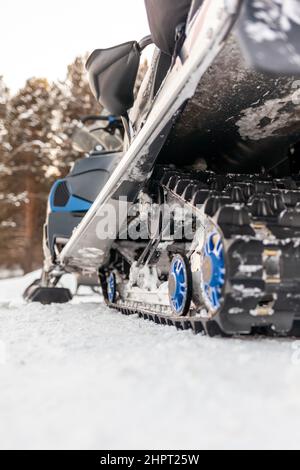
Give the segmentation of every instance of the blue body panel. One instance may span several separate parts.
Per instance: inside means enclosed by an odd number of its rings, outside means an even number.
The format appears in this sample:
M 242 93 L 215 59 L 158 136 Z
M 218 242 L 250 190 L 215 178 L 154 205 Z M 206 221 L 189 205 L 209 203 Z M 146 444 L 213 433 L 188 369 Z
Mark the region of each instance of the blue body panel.
M 68 201 L 66 205 L 62 207 L 60 206 L 55 206 L 54 201 L 55 192 L 57 188 L 60 184 L 64 182 L 68 185 L 67 180 L 57 180 L 53 186 L 50 192 L 49 199 L 50 208 L 51 212 L 55 213 L 60 212 L 87 212 L 90 208 L 92 206 L 92 202 L 87 201 L 71 194 Z

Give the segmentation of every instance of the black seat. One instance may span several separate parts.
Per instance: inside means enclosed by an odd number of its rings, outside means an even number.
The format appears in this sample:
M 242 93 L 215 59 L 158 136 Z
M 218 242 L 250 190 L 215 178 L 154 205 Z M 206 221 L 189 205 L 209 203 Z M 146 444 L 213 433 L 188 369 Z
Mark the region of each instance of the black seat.
M 175 35 L 177 26 L 187 21 L 191 6 L 193 2 L 192 0 L 145 0 L 145 4 L 147 12 L 150 29 L 153 41 L 158 48 L 165 53 L 171 55 L 173 54 L 175 46 Z
M 89 79 L 91 90 L 95 97 L 103 106 L 107 110 L 113 115 L 118 116 L 124 116 L 133 105 L 134 101 L 134 89 L 140 63 L 140 59 L 142 50 L 153 42 L 151 36 L 147 36 L 139 43 L 135 41 L 128 42 L 117 46 L 106 49 L 98 49 L 94 51 L 88 59 L 86 66 L 89 74 Z

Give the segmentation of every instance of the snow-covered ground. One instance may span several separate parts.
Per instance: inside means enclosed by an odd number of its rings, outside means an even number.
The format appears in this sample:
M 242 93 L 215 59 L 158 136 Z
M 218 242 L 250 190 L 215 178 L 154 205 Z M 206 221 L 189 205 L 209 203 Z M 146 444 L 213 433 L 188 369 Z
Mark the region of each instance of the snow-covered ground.
M 22 304 L 21 291 L 30 282 L 28 278 L 0 281 L 0 448 L 127 449 L 145 448 L 149 449 L 256 448 L 300 448 L 300 344 L 292 340 L 246 339 L 212 339 L 155 325 L 136 318 L 128 318 L 107 309 L 98 298 L 77 300 L 70 305 L 46 307 Z

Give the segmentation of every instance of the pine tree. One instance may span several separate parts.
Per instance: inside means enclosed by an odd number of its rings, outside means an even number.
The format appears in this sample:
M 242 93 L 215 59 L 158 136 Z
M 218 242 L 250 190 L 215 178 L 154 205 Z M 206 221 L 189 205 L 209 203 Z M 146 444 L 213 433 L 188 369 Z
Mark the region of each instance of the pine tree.
M 57 119 L 56 136 L 59 149 L 59 161 L 62 174 L 65 174 L 69 167 L 76 159 L 82 156 L 81 153 L 75 151 L 72 142 L 72 137 L 75 127 L 80 124 L 80 118 L 89 115 L 96 115 L 101 114 L 103 108 L 97 103 L 90 90 L 85 67 L 87 57 L 77 57 L 72 64 L 68 66 L 66 79 L 64 83 L 60 83 L 56 85 L 56 98 L 59 105 L 57 109 Z
M 100 113 L 101 109 L 90 92 L 85 70 L 85 58 L 78 57 L 68 68 L 66 79 L 64 83 L 49 84 L 47 80 L 34 78 L 27 81 L 24 87 L 7 103 L 8 94 L 0 81 L 0 112 L 2 116 L 2 125 L 0 120 L 0 136 L 2 131 L 6 146 L 5 153 L 0 144 L 1 171 L 0 184 L 0 221 L 2 221 L 2 234 L 0 231 L 0 264 L 19 264 L 26 273 L 42 264 L 42 230 L 49 190 L 54 181 L 67 173 L 71 163 L 81 155 L 72 148 L 71 138 L 74 127 L 81 116 Z
M 14 202 L 7 186 L 7 177 L 9 172 L 5 165 L 8 153 L 10 149 L 7 132 L 5 125 L 5 121 L 8 113 L 9 95 L 9 90 L 4 82 L 3 77 L 0 77 L 0 265 L 8 266 L 10 261 L 7 254 L 10 240 L 10 233 L 14 225 L 14 223 L 11 216 L 14 208 Z
M 7 191 L 15 205 L 11 209 L 12 221 L 14 228 L 11 238 L 8 257 L 21 265 L 25 272 L 29 272 L 41 263 L 41 248 L 42 229 L 48 192 L 54 180 L 59 174 L 56 168 L 57 158 L 57 148 L 53 138 L 52 123 L 54 118 L 53 113 L 53 107 L 56 103 L 53 97 L 53 89 L 46 80 L 33 78 L 27 81 L 24 88 L 19 91 L 10 101 L 9 111 L 5 121 L 10 148 L 4 159 L 5 168 L 8 175 L 6 179 Z
M 26 273 L 42 265 L 42 233 L 49 190 L 55 180 L 65 175 L 74 161 L 82 155 L 73 149 L 71 137 L 82 116 L 100 114 L 103 110 L 94 98 L 90 90 L 85 69 L 86 57 L 77 57 L 73 63 L 68 67 L 66 79 L 63 83 L 50 84 L 46 79 L 33 78 L 27 81 L 23 88 L 11 99 L 7 88 L 0 76 L 0 265 L 10 266 L 14 264 L 20 265 Z M 136 85 L 137 91 L 147 68 L 147 64 L 142 64 Z

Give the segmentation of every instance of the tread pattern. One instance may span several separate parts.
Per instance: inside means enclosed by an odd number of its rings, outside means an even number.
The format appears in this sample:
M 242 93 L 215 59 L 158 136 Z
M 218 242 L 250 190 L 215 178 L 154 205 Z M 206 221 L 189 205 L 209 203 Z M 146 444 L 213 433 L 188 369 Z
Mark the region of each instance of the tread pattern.
M 231 287 L 224 295 L 223 308 L 213 319 L 203 319 L 191 312 L 190 316 L 179 318 L 170 317 L 170 313 L 161 312 L 157 306 L 148 306 L 142 309 L 122 302 L 110 305 L 125 314 L 137 314 L 141 317 L 162 324 L 173 325 L 180 329 L 191 329 L 197 333 L 204 332 L 212 336 L 221 334 L 225 335 L 257 333 L 287 335 L 297 335 L 300 318 L 300 178 L 274 179 L 268 176 L 248 175 L 218 175 L 211 172 L 190 172 L 176 171 L 163 167 L 157 167 L 152 181 L 164 189 L 169 199 L 175 198 L 183 205 L 187 205 L 200 217 L 209 217 L 220 229 L 226 242 L 227 274 L 227 285 Z

